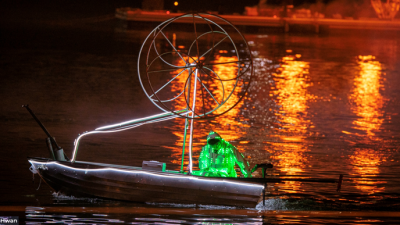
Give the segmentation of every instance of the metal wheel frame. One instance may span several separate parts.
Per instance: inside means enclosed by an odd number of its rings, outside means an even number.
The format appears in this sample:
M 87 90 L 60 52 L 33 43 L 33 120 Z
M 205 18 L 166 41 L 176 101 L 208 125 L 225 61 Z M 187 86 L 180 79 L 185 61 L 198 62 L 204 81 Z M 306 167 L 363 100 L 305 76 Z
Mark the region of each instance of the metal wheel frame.
M 180 117 L 185 118 L 202 120 L 203 119 L 210 119 L 225 114 L 236 106 L 243 98 L 247 92 L 254 74 L 251 52 L 246 40 L 237 28 L 228 21 L 216 15 L 206 14 L 186 14 L 167 20 L 159 25 L 151 31 L 144 41 L 139 53 L 138 62 L 138 74 L 140 83 L 146 95 L 152 102 L 155 105 L 163 111 L 167 112 L 171 112 Z M 179 52 L 169 40 L 163 32 L 165 28 L 176 20 L 186 17 L 193 17 L 193 22 L 195 35 L 195 39 L 189 47 L 188 53 Z M 216 46 L 223 42 L 227 37 L 234 48 L 238 60 L 233 62 L 203 64 L 212 54 Z M 194 82 L 198 82 L 203 86 L 199 88 L 202 90 L 203 108 L 203 113 L 197 113 L 190 105 L 190 93 L 186 94 L 186 90 L 190 90 L 190 85 L 193 73 L 195 69 L 200 71 L 200 77 Z M 183 90 L 176 96 L 167 100 L 161 100 L 157 93 L 172 82 L 176 78 L 188 70 L 189 72 Z M 245 44 L 246 56 L 249 60 L 241 60 L 238 49 L 228 32 L 210 18 L 221 20 L 231 26 Z M 250 71 L 250 77 L 244 82 L 245 86 L 243 93 L 234 104 L 224 111 L 217 114 L 212 114 L 228 101 L 238 86 L 239 79 Z M 179 73 L 157 90 L 153 88 L 149 74 L 159 72 L 175 71 L 181 68 L 182 69 Z M 230 79 L 223 79 L 210 68 L 206 67 L 221 64 L 232 64 L 237 64 L 237 76 Z M 202 81 L 201 72 L 213 79 L 218 80 L 222 88 L 223 96 L 219 103 L 207 88 Z M 178 114 L 164 103 L 175 100 L 182 95 L 183 93 L 186 103 L 186 108 L 193 112 L 193 116 Z M 212 33 L 212 47 L 200 56 L 199 52 L 198 41 L 200 37 Z M 146 78 L 150 91 L 145 88 L 140 71 L 141 67 L 140 62 L 145 46 L 150 40 L 150 44 L 146 56 Z M 163 37 L 173 49 L 173 51 L 158 53 L 156 46 L 156 40 L 159 36 Z M 168 62 L 163 58 L 168 54 L 173 54 L 177 54 L 186 64 L 186 66 L 178 66 Z M 197 35 L 195 18 L 204 20 L 209 27 L 210 31 Z M 216 107 L 210 110 L 205 110 L 204 101 L 204 94 L 203 89 L 205 89 L 211 97 L 217 104 Z M 154 62 L 160 60 L 167 65 L 174 68 L 156 71 L 149 70 Z M 232 81 L 237 79 L 230 93 L 225 97 L 225 89 L 223 83 L 225 81 Z M 216 44 L 214 39 L 215 33 L 227 35 Z M 190 56 L 192 49 L 196 43 L 197 49 L 197 60 Z M 157 55 L 154 59 L 149 59 L 151 50 L 154 50 Z M 247 67 L 241 72 L 241 64 L 248 63 Z M 211 23 L 221 30 L 213 31 Z M 206 59 L 202 61 L 200 59 L 206 55 Z M 191 59 L 194 65 L 188 63 Z

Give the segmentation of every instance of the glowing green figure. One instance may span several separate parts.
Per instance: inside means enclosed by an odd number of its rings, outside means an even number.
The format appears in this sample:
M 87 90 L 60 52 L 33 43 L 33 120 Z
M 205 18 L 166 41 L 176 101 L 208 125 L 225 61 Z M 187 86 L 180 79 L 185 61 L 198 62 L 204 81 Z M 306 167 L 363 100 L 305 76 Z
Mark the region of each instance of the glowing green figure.
M 222 139 L 218 133 L 211 131 L 207 138 L 207 144 L 202 149 L 199 159 L 199 165 L 200 171 L 193 171 L 194 176 L 195 175 L 211 177 L 237 177 L 237 174 L 235 170 L 235 163 L 239 166 L 244 177 L 251 177 L 251 173 L 250 171 L 249 164 L 244 158 L 242 154 L 232 145 L 228 142 Z

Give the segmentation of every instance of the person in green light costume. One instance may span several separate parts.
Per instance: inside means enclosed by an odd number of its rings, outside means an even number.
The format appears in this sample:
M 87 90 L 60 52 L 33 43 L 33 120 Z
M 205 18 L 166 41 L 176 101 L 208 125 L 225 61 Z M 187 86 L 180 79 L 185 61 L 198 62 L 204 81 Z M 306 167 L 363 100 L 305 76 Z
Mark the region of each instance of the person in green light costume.
M 235 163 L 239 166 L 244 177 L 251 177 L 251 172 L 249 167 L 249 163 L 245 160 L 242 154 L 232 145 L 228 142 L 221 138 L 219 134 L 213 131 L 211 131 L 207 137 L 207 144 L 202 149 L 199 159 L 199 165 L 200 171 L 193 171 L 194 175 L 210 177 L 238 177 L 235 168 Z

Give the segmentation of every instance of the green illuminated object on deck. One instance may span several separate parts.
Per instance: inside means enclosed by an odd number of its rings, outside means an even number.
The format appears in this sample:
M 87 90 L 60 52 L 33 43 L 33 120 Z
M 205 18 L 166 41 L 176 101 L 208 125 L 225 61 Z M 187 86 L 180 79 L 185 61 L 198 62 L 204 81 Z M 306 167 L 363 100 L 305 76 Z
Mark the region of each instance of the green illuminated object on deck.
M 244 177 L 251 177 L 251 174 L 248 162 L 244 158 L 242 154 L 232 145 L 228 142 L 221 138 L 219 134 L 215 132 L 211 131 L 207 138 L 207 144 L 202 149 L 199 159 L 199 171 L 193 171 L 193 175 L 203 176 L 210 177 L 237 177 L 237 174 L 235 170 L 236 163 L 239 166 Z

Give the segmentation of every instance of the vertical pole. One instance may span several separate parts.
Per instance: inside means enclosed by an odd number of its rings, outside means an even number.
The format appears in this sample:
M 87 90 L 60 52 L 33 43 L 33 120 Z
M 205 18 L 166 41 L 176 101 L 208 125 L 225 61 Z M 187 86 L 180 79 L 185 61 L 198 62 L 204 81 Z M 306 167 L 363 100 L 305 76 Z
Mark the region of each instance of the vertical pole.
M 188 118 L 186 118 L 185 121 L 184 131 L 183 144 L 182 154 L 181 167 L 180 172 L 183 173 L 184 162 L 185 148 L 186 139 L 187 133 L 188 122 Z
M 190 68 L 189 70 L 189 74 L 190 76 L 188 81 L 187 90 L 188 88 L 187 93 L 188 93 L 187 100 L 188 104 L 190 102 L 191 90 L 191 75 L 193 71 L 192 70 L 194 69 Z M 186 125 L 186 130 L 184 131 L 185 137 L 184 141 L 185 145 L 184 147 L 186 147 L 186 142 L 187 130 L 189 126 L 189 121 L 187 116 L 185 121 Z M 187 104 L 187 109 L 188 111 L 190 107 Z M 184 158 L 182 158 L 182 161 L 184 161 Z M 189 168 L 189 163 L 188 166 L 187 168 Z M 187 114 L 188 116 L 190 115 L 188 114 Z M 184 157 L 184 155 L 181 156 Z
M 192 151 L 193 133 L 193 127 L 195 112 L 196 95 L 197 87 L 197 80 L 198 70 L 196 67 L 194 81 L 194 86 L 192 100 L 193 98 L 192 108 L 192 112 L 191 117 L 192 117 L 191 121 L 190 130 L 189 149 L 189 174 L 192 174 Z
M 289 24 L 286 20 L 285 18 L 284 23 L 284 29 L 285 33 L 289 32 Z
M 46 139 L 46 143 L 50 153 L 50 157 L 54 160 L 56 160 L 54 153 L 54 151 L 52 145 L 51 139 L 49 137 L 47 138 Z
M 340 192 L 343 179 L 343 174 L 340 174 L 337 187 L 337 192 Z
M 265 192 L 267 187 L 267 183 L 265 181 L 264 185 L 263 198 L 263 206 L 265 206 Z M 264 177 L 265 179 L 265 176 L 266 168 L 262 168 L 263 179 Z

